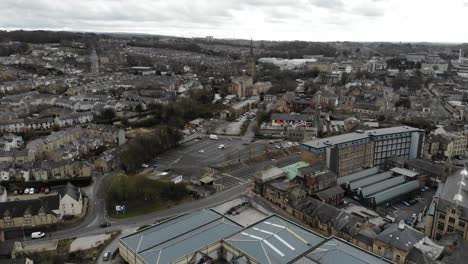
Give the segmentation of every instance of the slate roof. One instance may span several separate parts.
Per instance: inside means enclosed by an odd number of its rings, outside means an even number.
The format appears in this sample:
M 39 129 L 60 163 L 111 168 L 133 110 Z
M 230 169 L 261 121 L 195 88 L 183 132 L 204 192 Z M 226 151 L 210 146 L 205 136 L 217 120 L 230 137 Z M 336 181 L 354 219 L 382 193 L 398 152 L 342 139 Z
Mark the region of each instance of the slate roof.
M 314 194 L 322 200 L 326 200 L 325 201 L 331 198 L 333 198 L 340 194 L 344 194 L 344 190 L 339 186 L 335 186 L 330 188 L 329 188 L 316 193 Z
M 408 226 L 403 223 L 395 223 L 390 225 L 378 235 L 377 239 L 395 248 L 408 252 L 413 246 L 415 244 L 425 237 L 426 235 Z M 399 225 L 403 225 L 405 228 L 399 228 Z
M 75 186 L 69 182 L 68 182 L 64 188 L 59 191 L 61 197 L 63 197 L 66 195 L 70 196 L 72 198 L 77 201 L 79 201 L 81 194 L 80 188 L 76 186 Z
M 37 215 L 41 212 L 54 215 L 56 214 L 51 210 L 58 210 L 60 201 L 58 195 L 51 195 L 49 196 L 44 196 L 37 199 L 12 201 L 0 203 L 0 217 L 10 216 L 12 218 L 19 217 L 23 217 L 26 212 L 28 212 L 32 215 Z

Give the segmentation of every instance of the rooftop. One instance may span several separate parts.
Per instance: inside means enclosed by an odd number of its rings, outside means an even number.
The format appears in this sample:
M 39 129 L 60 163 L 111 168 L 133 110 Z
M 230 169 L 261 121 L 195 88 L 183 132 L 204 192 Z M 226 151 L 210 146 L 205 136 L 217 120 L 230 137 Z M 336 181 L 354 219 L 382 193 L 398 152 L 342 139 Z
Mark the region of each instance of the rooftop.
M 188 254 L 240 231 L 242 227 L 211 210 L 203 210 L 195 213 L 181 216 L 170 220 L 158 225 L 147 228 L 125 237 L 121 238 L 121 243 L 125 244 L 132 251 L 137 252 L 146 263 L 168 263 L 185 256 Z
M 289 263 L 309 250 L 313 248 L 324 240 L 324 238 L 289 221 L 276 215 L 272 215 L 258 223 L 226 239 L 225 242 L 235 247 L 260 263 L 269 264 L 276 264 Z
M 339 238 L 332 237 L 322 242 L 318 247 L 317 247 L 311 251 L 306 255 L 293 263 L 296 264 L 313 264 L 317 263 L 324 264 L 333 264 L 337 263 L 356 264 L 370 264 L 368 263 L 377 264 L 387 264 L 392 262 L 384 259 L 368 251 L 359 248 Z

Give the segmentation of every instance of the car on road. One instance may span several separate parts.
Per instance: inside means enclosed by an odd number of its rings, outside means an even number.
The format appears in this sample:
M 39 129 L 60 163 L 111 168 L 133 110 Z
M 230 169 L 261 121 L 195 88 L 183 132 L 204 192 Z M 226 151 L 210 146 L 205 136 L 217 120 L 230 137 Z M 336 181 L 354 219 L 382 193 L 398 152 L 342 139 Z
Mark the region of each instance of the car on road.
M 223 144 L 222 144 L 217 147 L 220 149 L 225 149 L 225 145 Z
M 411 226 L 413 226 L 413 221 L 409 220 L 405 220 L 405 224 Z
M 105 228 L 110 226 L 112 225 L 108 222 L 102 222 L 100 225 L 101 228 Z
M 205 153 L 205 151 L 204 150 L 200 150 L 197 152 L 201 153 Z
M 45 234 L 44 232 L 33 232 L 32 234 L 31 232 L 31 238 L 33 239 L 37 239 L 42 238 L 46 235 Z
M 406 201 L 401 201 L 401 204 L 405 206 L 408 206 L 409 208 L 410 205 L 411 204 Z
M 103 261 L 107 261 L 110 260 L 111 254 L 111 252 L 109 251 L 107 252 L 103 255 Z
M 218 136 L 212 134 L 208 136 L 210 137 L 209 138 L 213 140 L 218 140 Z
M 411 205 L 413 205 L 417 203 L 417 200 L 410 200 L 407 202 Z
M 147 164 L 142 164 L 141 167 L 143 168 L 147 168 L 150 166 Z

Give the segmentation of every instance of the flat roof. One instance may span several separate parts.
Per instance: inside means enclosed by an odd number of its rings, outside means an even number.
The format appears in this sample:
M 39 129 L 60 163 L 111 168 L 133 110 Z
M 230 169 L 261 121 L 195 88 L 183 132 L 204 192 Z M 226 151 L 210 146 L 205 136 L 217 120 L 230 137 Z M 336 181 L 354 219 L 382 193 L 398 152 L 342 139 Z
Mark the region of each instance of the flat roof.
M 392 262 L 374 254 L 370 252 L 357 247 L 339 238 L 331 237 L 325 241 L 306 255 L 297 261 L 293 262 L 295 264 L 306 264 L 310 263 L 331 264 L 339 264 L 343 263 L 350 264 L 387 264 Z
M 310 250 L 323 241 L 323 237 L 299 226 L 290 221 L 276 215 L 272 215 L 258 223 L 224 240 L 226 243 L 230 244 L 253 259 L 260 263 L 271 264 L 286 264 Z
M 395 173 L 409 177 L 414 177 L 418 175 L 420 173 L 414 171 L 403 168 L 400 168 L 396 167 L 389 170 Z
M 312 141 L 305 142 L 302 144 L 313 148 L 322 148 L 326 147 L 330 145 L 334 145 L 349 142 L 358 140 L 367 139 L 368 135 L 364 133 L 360 133 L 354 132 L 353 133 L 349 133 L 341 135 L 330 137 L 325 138 Z
M 137 254 L 147 263 L 169 263 L 217 241 L 236 233 L 243 229 L 242 227 L 212 210 L 203 210 L 190 214 L 184 215 L 145 229 L 124 237 L 120 239 L 121 243 L 125 244 L 129 249 Z
M 369 136 L 378 136 L 399 133 L 410 132 L 423 131 L 420 129 L 407 126 L 397 126 L 399 127 L 394 127 L 377 129 L 369 130 L 358 132 L 354 132 L 336 136 L 321 139 L 304 143 L 302 144 L 314 148 L 323 148 L 330 145 L 335 145 L 345 143 L 347 142 L 360 140 L 369 138 Z

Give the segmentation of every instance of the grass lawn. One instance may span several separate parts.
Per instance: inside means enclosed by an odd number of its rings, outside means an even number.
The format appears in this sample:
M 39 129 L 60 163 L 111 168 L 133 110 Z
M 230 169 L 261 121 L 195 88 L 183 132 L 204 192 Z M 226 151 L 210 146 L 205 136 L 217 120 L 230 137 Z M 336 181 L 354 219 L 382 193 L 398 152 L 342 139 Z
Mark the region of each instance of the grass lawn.
M 125 214 L 114 214 L 116 213 L 109 214 L 110 217 L 118 219 L 122 219 L 129 218 L 141 215 L 152 213 L 161 210 L 167 209 L 174 206 L 184 203 L 192 201 L 193 200 L 189 197 L 178 201 L 168 201 L 156 203 L 149 203 L 142 206 L 134 207 L 128 206 Z

